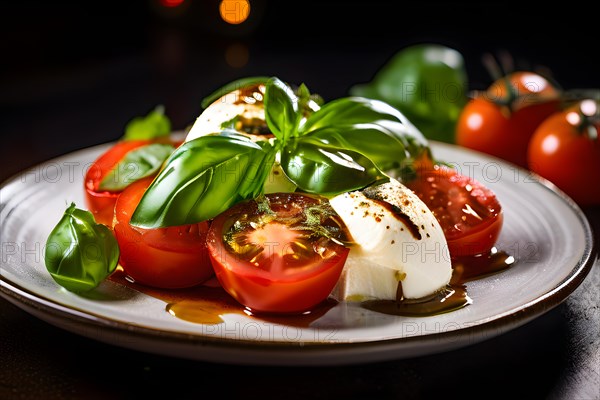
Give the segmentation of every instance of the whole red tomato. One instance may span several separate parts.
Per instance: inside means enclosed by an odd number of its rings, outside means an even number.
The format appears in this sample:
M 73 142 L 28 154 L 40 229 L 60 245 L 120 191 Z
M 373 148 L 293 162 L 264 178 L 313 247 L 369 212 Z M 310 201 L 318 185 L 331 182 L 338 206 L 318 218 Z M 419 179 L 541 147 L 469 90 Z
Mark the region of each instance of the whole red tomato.
M 535 131 L 528 148 L 528 161 L 530 169 L 555 184 L 580 205 L 600 204 L 600 141 L 598 137 L 600 130 L 600 121 L 599 102 L 592 100 L 584 100 L 561 112 L 557 112 L 544 121 Z
M 469 101 L 460 114 L 456 130 L 456 144 L 486 153 L 506 160 L 522 167 L 527 167 L 527 149 L 529 141 L 533 133 L 540 123 L 550 115 L 559 110 L 559 90 L 550 82 L 540 75 L 530 72 L 515 72 L 494 82 L 487 91 Z

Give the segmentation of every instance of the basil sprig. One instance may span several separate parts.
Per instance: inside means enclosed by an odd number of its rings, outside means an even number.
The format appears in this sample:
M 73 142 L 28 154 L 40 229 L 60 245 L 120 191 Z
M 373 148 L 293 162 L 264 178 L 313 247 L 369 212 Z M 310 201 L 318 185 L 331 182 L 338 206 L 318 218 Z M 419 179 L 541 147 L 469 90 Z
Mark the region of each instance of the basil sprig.
M 78 292 L 88 291 L 94 288 L 116 269 L 120 253 L 117 241 L 112 232 L 107 226 L 96 223 L 93 216 L 90 212 L 76 208 L 75 204 L 71 203 L 58 223 L 47 238 L 45 253 L 45 261 L 46 267 L 54 280 L 69 291 Z
M 402 114 L 384 102 L 356 97 L 338 99 L 326 104 L 321 109 L 304 84 L 295 91 L 275 76 L 265 81 L 264 109 L 266 122 L 274 138 L 256 143 L 227 129 L 189 141 L 179 148 L 167 159 L 165 166 L 143 196 L 131 220 L 132 225 L 147 228 L 189 224 L 213 218 L 241 200 L 257 197 L 263 192 L 264 184 L 276 162 L 300 191 L 331 196 L 360 188 L 389 179 L 388 174 L 396 174 L 424 153 L 430 152 L 425 138 Z M 248 84 L 256 84 L 256 79 L 262 83 L 263 77 L 250 80 Z M 233 86 L 239 89 L 239 82 Z

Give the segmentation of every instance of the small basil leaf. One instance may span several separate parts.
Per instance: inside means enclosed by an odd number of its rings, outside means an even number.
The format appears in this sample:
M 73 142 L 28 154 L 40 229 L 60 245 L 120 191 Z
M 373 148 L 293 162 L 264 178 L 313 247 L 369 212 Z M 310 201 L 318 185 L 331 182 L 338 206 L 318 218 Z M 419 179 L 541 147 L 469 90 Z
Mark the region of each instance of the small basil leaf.
M 227 136 L 203 136 L 183 144 L 168 159 L 164 167 L 145 193 L 132 216 L 130 224 L 144 228 L 156 228 L 189 224 L 211 219 L 239 201 L 253 197 L 261 190 L 266 175 L 262 169 L 271 167 L 265 164 L 266 153 L 262 148 L 245 137 Z
M 171 123 L 168 117 L 164 113 L 164 107 L 158 106 L 147 115 L 143 117 L 137 117 L 132 120 L 126 125 L 124 137 L 125 140 L 144 140 L 157 138 L 170 135 L 171 130 Z
M 297 88 L 296 93 L 297 97 L 298 95 L 299 101 L 299 102 L 304 103 L 308 102 L 311 98 L 311 94 L 307 86 L 303 83 Z
M 284 145 L 290 137 L 294 136 L 300 116 L 298 114 L 298 99 L 289 86 L 277 78 L 271 78 L 267 84 L 264 99 L 265 118 L 269 129 Z
M 299 113 L 301 113 L 303 118 L 306 118 L 319 109 L 323 103 L 323 99 L 319 95 L 315 94 L 311 94 L 307 86 L 303 82 L 296 91 L 298 101 L 298 105 Z
M 46 242 L 45 255 L 45 262 L 47 270 L 55 281 L 69 291 L 78 292 L 84 292 L 93 289 L 116 269 L 120 253 L 117 241 L 112 232 L 107 226 L 96 223 L 92 214 L 88 211 L 77 209 L 73 202 L 66 210 L 62 218 L 51 232 Z
M 125 158 L 118 163 L 113 170 L 106 175 L 99 185 L 98 190 L 119 192 L 135 181 L 155 174 L 160 168 L 164 162 L 175 149 L 173 145 L 153 143 L 133 150 L 126 154 Z
M 333 195 L 362 188 L 370 184 L 387 178 L 375 165 L 370 159 L 358 152 L 329 145 L 303 138 L 295 142 L 293 146 L 289 146 L 281 153 L 281 165 L 286 174 L 301 190 L 312 193 L 317 193 L 325 195 Z
M 253 86 L 262 84 L 266 85 L 270 78 L 271 77 L 259 76 L 254 77 L 249 77 L 236 80 L 229 83 L 216 90 L 202 100 L 201 105 L 204 110 L 206 108 L 215 101 L 233 91 L 244 88 L 249 86 Z

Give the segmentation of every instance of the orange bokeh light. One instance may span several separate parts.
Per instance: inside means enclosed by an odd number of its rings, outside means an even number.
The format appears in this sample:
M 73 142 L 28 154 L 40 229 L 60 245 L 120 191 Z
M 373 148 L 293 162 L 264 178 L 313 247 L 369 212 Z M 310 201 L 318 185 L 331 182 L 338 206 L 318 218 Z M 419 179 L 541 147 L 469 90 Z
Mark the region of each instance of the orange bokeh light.
M 226 22 L 230 24 L 239 24 L 245 21 L 248 17 L 250 13 L 250 4 L 248 0 L 224 0 L 220 2 L 219 11 L 222 19 Z

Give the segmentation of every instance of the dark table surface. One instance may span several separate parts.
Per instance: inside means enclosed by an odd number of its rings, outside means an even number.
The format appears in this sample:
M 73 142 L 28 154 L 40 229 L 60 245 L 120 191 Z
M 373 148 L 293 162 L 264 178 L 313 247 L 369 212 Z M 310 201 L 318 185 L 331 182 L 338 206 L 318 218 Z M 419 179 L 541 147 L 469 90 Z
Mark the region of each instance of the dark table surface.
M 351 84 L 369 80 L 377 69 L 402 46 L 416 42 L 435 41 L 455 47 L 465 55 L 473 88 L 483 88 L 490 81 L 479 61 L 483 52 L 507 50 L 525 67 L 538 65 L 551 69 L 556 78 L 571 88 L 600 86 L 594 63 L 583 62 L 593 40 L 588 36 L 594 21 L 571 6 L 548 16 L 535 9 L 514 8 L 508 20 L 499 14 L 500 5 L 477 6 L 430 2 L 404 9 L 410 20 L 386 11 L 384 4 L 311 2 L 290 22 L 273 2 L 255 1 L 254 8 L 263 18 L 249 28 L 231 29 L 204 21 L 202 5 L 192 4 L 182 16 L 167 14 L 157 2 L 133 2 L 119 6 L 105 2 L 84 6 L 65 3 L 26 2 L 3 6 L 0 78 L 0 181 L 33 165 L 68 152 L 117 139 L 129 118 L 146 113 L 157 104 L 164 104 L 175 129 L 183 129 L 200 113 L 200 100 L 219 85 L 244 75 L 277 75 L 292 82 L 305 82 L 326 99 L 344 96 Z M 562 304 L 523 326 L 480 343 L 444 353 L 395 361 L 335 367 L 254 367 L 206 363 L 149 354 L 100 343 L 51 326 L 0 298 L 0 398 L 131 398 L 166 395 L 176 398 L 198 398 L 209 390 L 243 398 L 273 395 L 283 398 L 333 398 L 426 398 L 430 397 L 600 399 L 600 263 L 597 259 L 585 281 Z M 557 21 L 584 18 L 578 34 L 546 29 L 549 16 Z M 584 210 L 595 231 L 596 242 L 600 233 L 600 208 L 591 207 Z M 238 63 L 227 62 L 226 49 L 237 45 L 248 58 Z M 370 22 L 358 33 L 339 22 L 350 17 Z M 486 18 L 486 25 L 467 23 L 477 17 Z M 498 34 L 500 23 L 509 34 Z M 516 22 L 529 20 L 527 28 Z M 220 382 L 231 382 L 224 391 Z

